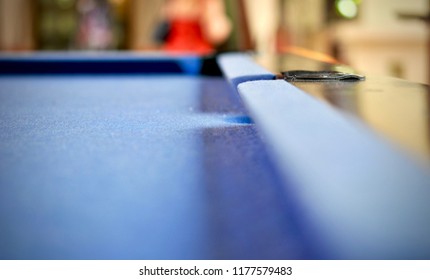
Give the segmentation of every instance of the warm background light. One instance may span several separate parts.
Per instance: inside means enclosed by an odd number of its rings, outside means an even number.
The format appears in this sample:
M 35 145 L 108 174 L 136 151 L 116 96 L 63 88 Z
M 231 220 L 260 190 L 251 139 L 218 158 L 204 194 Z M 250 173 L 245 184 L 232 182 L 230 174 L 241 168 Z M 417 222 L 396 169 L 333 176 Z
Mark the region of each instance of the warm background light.
M 245 50 L 254 49 L 261 53 L 273 53 L 288 50 L 304 50 L 325 55 L 367 74 L 385 76 L 394 76 L 421 83 L 429 83 L 429 0 L 291 0 L 224 0 L 227 13 L 231 20 L 233 27 L 230 38 L 218 47 L 218 51 Z M 164 0 L 0 0 L 0 51 L 100 49 L 139 50 L 159 50 L 160 44 L 154 40 L 154 31 L 160 23 L 160 15 Z M 101 43 L 93 42 L 96 38 L 82 39 L 78 29 L 82 27 L 83 12 L 78 7 L 84 3 L 95 3 L 110 8 L 106 13 L 105 30 L 96 34 L 103 33 Z M 90 40 L 93 44 L 81 41 Z

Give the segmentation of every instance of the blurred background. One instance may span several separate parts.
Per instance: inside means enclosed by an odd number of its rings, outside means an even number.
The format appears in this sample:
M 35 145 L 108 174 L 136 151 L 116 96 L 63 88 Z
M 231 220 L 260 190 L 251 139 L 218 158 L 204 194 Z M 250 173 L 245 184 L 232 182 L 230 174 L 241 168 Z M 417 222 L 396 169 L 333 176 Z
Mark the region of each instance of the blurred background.
M 225 0 L 226 13 L 234 26 L 227 41 L 217 47 L 217 51 L 237 51 L 252 50 L 268 54 L 289 52 L 331 59 L 347 64 L 358 70 L 370 75 L 394 76 L 421 83 L 429 83 L 430 18 L 429 14 L 430 0 L 424 0 L 230 0 Z M 156 51 L 161 48 L 154 35 L 161 21 L 160 15 L 164 0 L 0 0 L 0 51 L 65 50 L 111 50 Z

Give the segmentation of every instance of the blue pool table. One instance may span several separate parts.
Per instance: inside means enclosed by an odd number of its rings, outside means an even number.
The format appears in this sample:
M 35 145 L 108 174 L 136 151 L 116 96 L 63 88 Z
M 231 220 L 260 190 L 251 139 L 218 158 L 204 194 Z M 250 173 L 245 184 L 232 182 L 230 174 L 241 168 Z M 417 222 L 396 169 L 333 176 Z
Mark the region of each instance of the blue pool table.
M 230 54 L 208 57 L 113 53 L 99 54 L 4 54 L 0 58 L 0 259 L 430 259 L 430 169 L 426 164 L 412 158 L 353 116 L 345 114 L 282 80 L 275 80 L 274 74 L 256 63 L 247 54 Z

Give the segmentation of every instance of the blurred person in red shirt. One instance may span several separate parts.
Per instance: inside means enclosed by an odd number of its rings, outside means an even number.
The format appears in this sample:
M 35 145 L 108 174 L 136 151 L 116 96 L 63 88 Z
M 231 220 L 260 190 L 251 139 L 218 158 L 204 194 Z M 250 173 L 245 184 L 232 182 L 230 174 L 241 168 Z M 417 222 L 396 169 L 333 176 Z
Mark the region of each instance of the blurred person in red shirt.
M 188 52 L 202 54 L 209 54 L 214 52 L 216 46 L 224 42 L 228 37 L 232 28 L 231 23 L 225 12 L 225 8 L 223 0 L 167 0 L 163 8 L 163 14 L 164 20 L 163 35 L 158 34 L 158 38 L 164 40 L 163 49 L 169 52 Z

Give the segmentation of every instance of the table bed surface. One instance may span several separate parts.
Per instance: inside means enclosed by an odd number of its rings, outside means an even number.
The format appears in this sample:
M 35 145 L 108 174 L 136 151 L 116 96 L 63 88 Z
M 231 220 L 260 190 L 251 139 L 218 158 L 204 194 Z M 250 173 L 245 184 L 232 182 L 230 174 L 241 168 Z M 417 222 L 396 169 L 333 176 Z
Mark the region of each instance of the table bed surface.
M 247 68 L 246 63 L 254 65 L 254 61 L 244 54 L 233 54 L 209 59 L 156 55 L 129 55 L 117 54 L 97 55 L 30 54 L 22 56 L 5 56 L 1 58 L 0 95 L 0 259 L 339 259 L 366 259 L 429 258 L 430 206 L 426 206 L 429 196 L 428 166 L 391 147 L 386 160 L 400 162 L 382 170 L 369 170 L 357 163 L 343 173 L 353 184 L 348 194 L 349 186 L 333 179 L 340 177 L 322 164 L 330 165 L 326 154 L 319 155 L 320 146 L 308 149 L 293 125 L 290 129 L 285 124 L 293 123 L 300 114 L 320 114 L 325 118 L 325 111 L 334 111 L 331 123 L 341 119 L 355 130 L 357 121 L 324 104 L 322 112 L 314 109 L 324 103 L 314 99 L 308 113 L 303 108 L 287 122 L 275 114 L 270 120 L 270 108 L 282 115 L 282 111 L 260 95 L 260 91 L 276 93 L 285 85 L 299 89 L 283 81 L 274 81 L 271 72 L 257 65 Z M 391 191 L 384 174 L 400 169 L 401 184 L 394 183 L 395 196 L 385 195 Z M 368 143 L 370 153 L 382 141 L 387 147 L 392 145 L 378 137 Z M 369 181 L 347 177 L 348 172 L 362 176 L 361 169 L 369 172 Z M 357 193 L 365 194 L 375 184 L 380 188 L 373 197 L 364 195 L 357 199 Z M 373 131 L 360 123 L 359 135 L 373 135 Z M 317 190 L 318 184 L 328 192 L 320 195 Z M 341 158 L 336 151 L 331 151 L 332 158 Z M 214 75 L 219 69 L 213 65 L 221 67 L 223 75 Z M 315 131 L 308 123 L 303 130 Z M 352 162 L 356 152 L 348 150 Z M 210 64 L 211 72 L 200 71 Z M 343 210 L 347 216 L 334 215 Z

